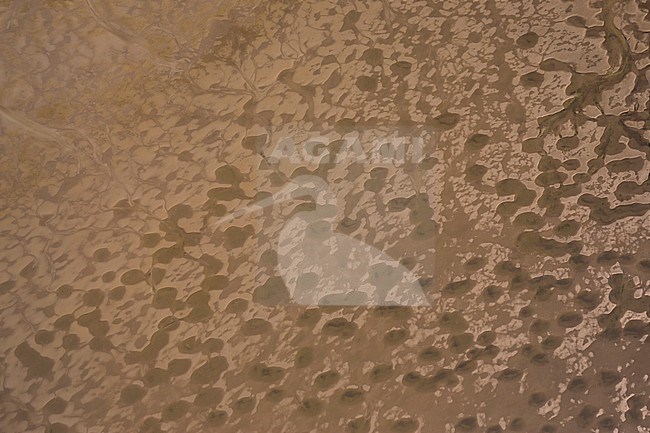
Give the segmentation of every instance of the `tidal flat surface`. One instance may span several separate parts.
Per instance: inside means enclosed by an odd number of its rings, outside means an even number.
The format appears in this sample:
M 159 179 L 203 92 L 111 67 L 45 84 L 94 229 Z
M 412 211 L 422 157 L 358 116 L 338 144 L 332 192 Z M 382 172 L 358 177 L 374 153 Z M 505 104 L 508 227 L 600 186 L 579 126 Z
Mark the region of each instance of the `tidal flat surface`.
M 2 0 L 0 6 L 0 429 L 3 433 L 204 432 L 280 433 L 595 432 L 642 433 L 650 431 L 650 349 L 650 4 L 647 0 L 451 1 L 240 1 Z M 401 156 L 386 137 L 410 143 L 418 155 Z M 372 159 L 379 149 L 389 150 L 389 160 Z M 349 146 L 348 137 L 366 137 Z M 316 148 L 304 145 L 319 136 Z

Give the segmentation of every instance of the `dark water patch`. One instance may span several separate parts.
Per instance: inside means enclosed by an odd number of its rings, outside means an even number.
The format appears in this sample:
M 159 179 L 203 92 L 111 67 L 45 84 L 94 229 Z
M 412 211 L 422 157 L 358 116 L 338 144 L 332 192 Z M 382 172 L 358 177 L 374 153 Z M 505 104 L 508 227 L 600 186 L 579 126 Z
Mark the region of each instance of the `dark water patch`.
M 484 267 L 487 263 L 487 259 L 485 257 L 475 256 L 466 261 L 463 266 L 470 272 L 475 272 L 479 270 Z
M 445 328 L 453 332 L 462 332 L 466 330 L 469 326 L 469 324 L 460 311 L 449 311 L 444 313 L 440 317 L 439 322 L 440 326 Z
M 323 325 L 322 331 L 324 335 L 345 338 L 351 338 L 355 334 L 359 327 L 353 322 L 351 322 L 344 318 L 335 318 L 328 321 Z
M 544 75 L 538 72 L 535 71 L 522 75 L 520 79 L 520 84 L 524 87 L 528 88 L 533 87 L 538 87 L 542 85 L 544 81 Z
M 578 221 L 574 220 L 565 220 L 556 225 L 554 229 L 555 234 L 562 237 L 568 237 L 575 236 L 578 232 L 581 225 Z
M 69 335 L 65 335 L 62 339 L 62 346 L 65 350 L 69 351 L 77 349 L 79 346 L 81 341 L 79 336 L 75 334 L 67 334 Z
M 544 153 L 544 143 L 542 138 L 537 137 L 533 137 L 523 141 L 521 146 L 524 153 Z
M 248 373 L 248 377 L 255 381 L 271 383 L 279 381 L 284 377 L 285 373 L 285 369 L 281 367 L 277 366 L 269 366 L 263 363 L 254 363 L 249 369 Z
M 534 320 L 531 324 L 529 328 L 530 332 L 534 334 L 542 334 L 547 333 L 551 326 L 551 323 L 547 320 L 538 318 Z
M 335 385 L 339 381 L 341 377 L 339 373 L 333 370 L 328 370 L 317 375 L 314 380 L 314 386 L 321 389 L 326 389 L 330 388 Z
M 495 285 L 489 285 L 483 290 L 482 295 L 485 300 L 491 303 L 495 303 L 500 299 L 503 294 L 504 290 L 500 287 Z
M 425 363 L 436 363 L 442 359 L 443 355 L 442 351 L 432 346 L 423 349 L 419 352 L 418 357 L 419 360 Z
M 468 416 L 461 419 L 456 425 L 456 429 L 460 432 L 468 432 L 475 431 L 478 427 L 478 423 L 476 417 L 472 416 Z
M 225 425 L 228 419 L 228 413 L 222 410 L 212 410 L 207 414 L 206 419 L 206 424 L 211 427 L 219 427 Z
M 133 269 L 125 272 L 121 277 L 121 283 L 125 285 L 135 285 L 146 280 L 146 276 L 141 270 L 137 269 Z
M 607 199 L 596 197 L 591 194 L 583 194 L 578 199 L 578 204 L 588 207 L 590 210 L 590 218 L 600 224 L 608 225 L 618 220 L 636 216 L 644 216 L 650 209 L 650 204 L 644 203 L 638 203 L 619 205 L 611 209 Z
M 43 410 L 45 413 L 58 415 L 64 413 L 64 412 L 69 402 L 59 397 L 54 397 L 47 402 L 43 407 Z
M 561 242 L 551 239 L 542 237 L 538 232 L 532 231 L 525 231 L 518 236 L 516 242 L 516 247 L 523 252 L 541 254 L 553 257 L 559 257 L 568 254 L 577 254 L 582 248 L 582 242 L 578 241 L 572 241 L 568 243 Z
M 37 331 L 34 337 L 35 342 L 40 346 L 44 346 L 48 345 L 54 341 L 55 336 L 53 332 L 48 330 L 40 330 L 38 331 Z
M 402 384 L 408 387 L 412 387 L 417 385 L 421 380 L 422 382 L 423 377 L 420 373 L 413 371 L 414 372 L 409 372 L 403 375 L 402 380 Z
M 476 343 L 482 346 L 487 346 L 493 343 L 496 339 L 496 333 L 493 331 L 489 330 L 483 332 L 478 335 Z
M 314 349 L 311 347 L 303 347 L 298 350 L 294 362 L 294 367 L 298 369 L 304 368 L 310 365 L 314 360 Z
M 338 398 L 339 403 L 346 405 L 351 405 L 358 404 L 362 402 L 364 398 L 364 391 L 360 388 L 355 387 L 352 387 L 342 390 Z
M 193 401 L 193 404 L 199 407 L 209 407 L 214 406 L 218 404 L 223 400 L 224 394 L 224 390 L 220 388 L 212 387 L 203 388 L 198 391 Z
M 271 331 L 272 327 L 271 323 L 263 319 L 259 318 L 253 318 L 246 321 L 243 325 L 241 329 L 244 336 L 257 336 L 265 334 Z
M 478 363 L 477 361 L 473 359 L 468 359 L 470 360 L 465 360 L 459 361 L 455 366 L 453 370 L 459 374 L 465 374 L 470 373 L 476 370 Z
M 376 383 L 383 382 L 390 379 L 394 373 L 394 367 L 390 364 L 379 364 L 375 365 L 369 373 L 369 377 L 371 381 Z
M 309 308 L 301 313 L 296 322 L 298 326 L 313 327 L 320 320 L 322 313 L 320 308 Z
M 400 419 L 393 421 L 390 426 L 390 431 L 397 433 L 412 433 L 416 431 L 419 427 L 419 422 L 412 418 L 400 418 Z
M 585 428 L 592 424 L 595 419 L 598 412 L 599 408 L 595 406 L 590 404 L 586 404 L 581 408 L 576 417 L 576 424 L 581 428 Z
M 539 40 L 539 36 L 534 32 L 529 32 L 520 36 L 516 39 L 516 43 L 520 48 L 524 49 L 528 49 L 532 48 L 537 44 Z
M 256 405 L 256 401 L 255 397 L 250 396 L 248 397 L 244 397 L 240 398 L 231 404 L 231 406 L 234 415 L 243 415 L 249 413 L 253 411 Z
M 161 415 L 161 419 L 166 422 L 174 421 L 178 420 L 186 415 L 190 407 L 190 403 L 182 400 L 179 400 L 168 405 L 162 410 Z
M 290 303 L 289 291 L 282 278 L 277 276 L 273 276 L 268 279 L 261 286 L 257 287 L 253 293 L 253 301 L 267 306 L 284 305 Z
M 146 389 L 140 386 L 135 384 L 131 384 L 123 388 L 120 394 L 120 403 L 126 405 L 131 405 L 142 399 L 146 394 Z
M 578 136 L 570 136 L 566 137 L 562 137 L 556 142 L 556 146 L 558 150 L 566 152 L 573 150 L 579 147 L 580 142 Z
M 320 414 L 325 409 L 325 404 L 319 399 L 315 397 L 308 397 L 301 401 L 298 408 L 298 413 L 303 416 L 310 417 L 314 417 Z
M 570 380 L 567 386 L 567 390 L 574 393 L 583 393 L 587 391 L 589 386 L 589 383 L 585 377 L 581 376 L 576 376 Z
M 562 327 L 567 328 L 573 328 L 579 325 L 583 320 L 582 314 L 576 311 L 570 311 L 559 314 L 557 318 L 557 324 Z
M 449 336 L 447 343 L 450 350 L 457 353 L 462 353 L 471 347 L 474 342 L 474 338 L 472 334 L 468 333 L 464 333 L 460 334 Z
M 467 181 L 471 184 L 480 184 L 483 178 L 488 171 L 488 169 L 486 166 L 478 164 L 474 164 L 467 167 L 465 171 L 465 177 Z
M 408 335 L 407 330 L 403 329 L 394 329 L 387 331 L 385 335 L 383 340 L 385 344 L 392 345 L 396 345 L 401 343 L 407 339 Z
M 459 123 L 460 119 L 460 115 L 455 113 L 450 112 L 446 112 L 428 120 L 428 124 L 435 129 L 440 131 L 444 131 L 452 129 Z
M 369 433 L 371 426 L 371 419 L 364 417 L 357 417 L 357 418 L 350 420 L 346 425 L 348 432 L 353 433 Z
M 615 386 L 623 380 L 623 376 L 620 372 L 613 370 L 603 369 L 598 372 L 597 379 L 598 377 L 598 383 L 603 386 Z
M 576 301 L 578 305 L 586 310 L 590 311 L 596 308 L 602 302 L 602 297 L 598 294 L 590 290 L 586 289 L 579 292 L 576 296 Z
M 442 291 L 443 295 L 452 296 L 460 296 L 469 292 L 476 284 L 476 282 L 470 279 L 462 279 L 464 280 L 454 281 L 449 283 L 443 287 Z
M 235 167 L 230 165 L 226 165 L 220 167 L 215 170 L 214 175 L 217 182 L 224 184 L 234 185 L 238 185 L 244 179 L 242 173 Z
M 531 394 L 528 398 L 528 404 L 533 407 L 538 408 L 544 405 L 549 399 L 549 398 L 545 392 L 541 391 L 536 391 Z
M 177 359 L 173 359 L 169 361 L 167 368 L 167 373 L 172 377 L 176 376 L 180 376 L 184 374 L 190 370 L 192 363 L 190 359 L 179 358 Z
M 509 429 L 513 431 L 523 431 L 526 425 L 526 424 L 523 418 L 519 417 L 515 417 L 510 421 L 509 425 Z
M 218 357 L 211 358 L 195 370 L 193 372 L 190 377 L 191 381 L 203 384 L 215 383 L 228 368 L 228 363 L 225 357 L 218 356 Z
M 266 393 L 264 398 L 268 401 L 272 402 L 273 403 L 278 403 L 284 399 L 288 396 L 286 391 L 284 389 L 280 388 L 272 388 Z
M 14 353 L 18 359 L 28 370 L 28 376 L 45 378 L 51 374 L 54 364 L 54 360 L 41 354 L 30 346 L 27 342 L 23 342 L 18 345 L 14 351 Z
M 470 136 L 467 140 L 465 144 L 466 148 L 472 151 L 478 151 L 484 148 L 488 144 L 490 140 L 490 136 L 481 133 L 477 133 Z
M 552 351 L 556 349 L 562 345 L 563 339 L 562 337 L 553 335 L 549 335 L 544 338 L 541 343 L 541 347 L 546 350 L 550 350 Z
M 521 377 L 523 373 L 519 370 L 518 369 L 509 367 L 497 373 L 497 378 L 502 381 L 512 381 L 519 380 Z

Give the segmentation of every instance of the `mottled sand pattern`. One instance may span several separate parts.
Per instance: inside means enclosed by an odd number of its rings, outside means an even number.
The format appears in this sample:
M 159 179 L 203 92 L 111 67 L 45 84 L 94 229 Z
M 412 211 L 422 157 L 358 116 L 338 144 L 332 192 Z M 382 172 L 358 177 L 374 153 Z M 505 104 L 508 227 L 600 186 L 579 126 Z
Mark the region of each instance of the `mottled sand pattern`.
M 195 432 L 422 432 L 649 432 L 650 232 L 650 3 L 646 0 L 293 1 L 5 0 L 0 1 L 0 249 L 0 431 L 4 433 Z M 220 218 L 278 190 L 297 175 L 318 175 L 338 198 L 337 231 L 385 252 L 417 276 L 431 307 L 367 307 L 301 306 L 293 302 L 278 268 L 278 255 L 300 254 L 276 241 L 285 221 L 314 203 L 297 193 L 294 200 L 218 225 Z M 414 164 L 384 165 L 326 159 L 308 164 L 267 157 L 272 146 L 285 135 L 324 134 L 334 138 L 327 150 L 338 153 L 345 132 L 390 127 L 426 137 L 423 159 Z

